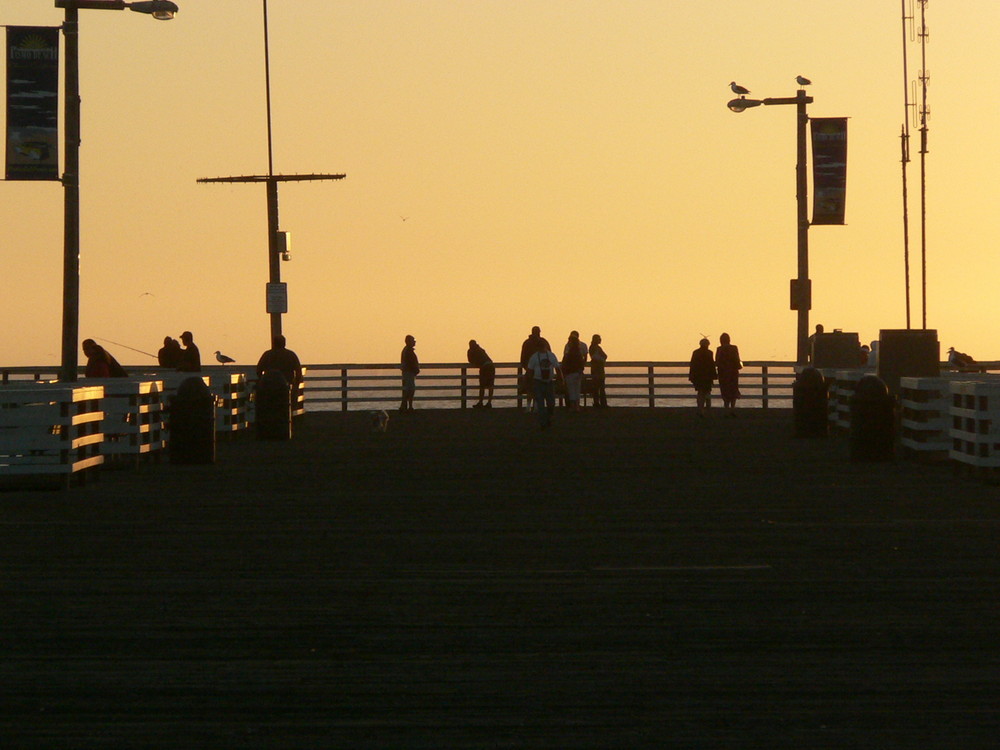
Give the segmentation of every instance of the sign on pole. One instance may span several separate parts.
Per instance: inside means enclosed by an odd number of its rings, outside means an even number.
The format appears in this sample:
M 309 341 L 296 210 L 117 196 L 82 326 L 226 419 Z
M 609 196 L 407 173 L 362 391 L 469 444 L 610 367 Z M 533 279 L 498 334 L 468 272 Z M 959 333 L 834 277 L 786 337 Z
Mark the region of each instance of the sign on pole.
M 59 29 L 54 27 L 12 27 L 7 27 L 6 62 L 7 77 L 6 116 L 6 180 L 59 180 L 58 139 Z
M 277 313 L 282 314 L 286 314 L 288 310 L 287 291 L 287 284 L 284 282 L 271 282 L 266 284 L 266 313 L 271 314 Z
M 814 198 L 812 225 L 839 225 L 844 223 L 846 196 L 847 135 L 847 118 L 811 118 L 812 135 Z

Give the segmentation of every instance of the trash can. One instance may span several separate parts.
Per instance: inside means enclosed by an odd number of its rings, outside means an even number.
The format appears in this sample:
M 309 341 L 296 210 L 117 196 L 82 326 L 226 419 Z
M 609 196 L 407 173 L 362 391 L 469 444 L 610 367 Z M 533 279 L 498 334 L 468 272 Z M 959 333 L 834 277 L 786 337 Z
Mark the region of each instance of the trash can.
M 170 427 L 168 448 L 171 464 L 205 464 L 214 463 L 216 458 L 215 399 L 209 388 L 200 377 L 193 376 L 182 382 L 170 403 L 169 421 Z
M 850 437 L 850 455 L 852 461 L 891 461 L 894 456 L 895 422 L 895 403 L 885 382 L 875 375 L 866 375 L 859 380 L 850 401 L 851 418 Z
M 817 368 L 808 367 L 800 371 L 793 384 L 793 406 L 795 437 L 800 438 L 826 437 L 828 433 L 828 417 L 827 384 L 825 377 Z
M 257 440 L 289 440 L 292 435 L 290 386 L 282 372 L 275 370 L 269 370 L 263 374 L 257 384 L 255 397 L 256 405 L 255 428 Z

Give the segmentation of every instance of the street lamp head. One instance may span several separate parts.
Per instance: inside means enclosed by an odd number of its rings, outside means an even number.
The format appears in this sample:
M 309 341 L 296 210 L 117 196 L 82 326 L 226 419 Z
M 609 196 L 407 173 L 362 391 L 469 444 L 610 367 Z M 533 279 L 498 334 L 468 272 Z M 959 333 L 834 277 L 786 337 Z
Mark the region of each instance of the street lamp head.
M 127 7 L 133 11 L 152 15 L 153 18 L 159 20 L 171 20 L 179 9 L 175 3 L 168 0 L 149 0 L 145 1 L 128 3 Z
M 148 0 L 136 2 L 126 2 L 126 0 L 55 0 L 55 7 L 70 10 L 123 10 L 127 8 L 133 11 L 152 15 L 155 20 L 170 20 L 178 10 L 178 6 L 169 0 Z
M 748 99 L 744 97 L 740 97 L 731 100 L 727 103 L 727 107 L 732 111 L 738 113 L 742 112 L 746 109 L 762 105 L 764 103 L 760 100 L 752 99 Z

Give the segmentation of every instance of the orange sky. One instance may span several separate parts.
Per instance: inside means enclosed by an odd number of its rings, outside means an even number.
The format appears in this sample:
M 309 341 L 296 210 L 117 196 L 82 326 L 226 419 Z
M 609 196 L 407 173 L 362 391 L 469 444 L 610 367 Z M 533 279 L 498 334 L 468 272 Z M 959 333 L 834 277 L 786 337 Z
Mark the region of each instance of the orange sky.
M 612 359 L 686 359 L 702 334 L 730 333 L 746 359 L 793 359 L 796 314 L 788 310 L 788 280 L 796 274 L 794 108 L 772 106 L 734 115 L 725 108 L 734 78 L 762 97 L 794 96 L 797 73 L 812 78 L 810 115 L 850 117 L 847 225 L 811 228 L 812 321 L 877 338 L 879 328 L 905 327 L 899 135 L 903 117 L 900 4 L 868 0 L 683 3 L 664 0 L 366 0 L 362 2 L 270 0 L 275 171 L 348 173 L 342 182 L 289 184 L 280 189 L 281 228 L 292 235 L 292 261 L 281 265 L 291 308 L 283 323 L 291 347 L 309 362 L 395 362 L 406 333 L 414 334 L 424 361 L 463 361 L 468 338 L 477 338 L 497 361 L 516 359 L 521 340 L 536 323 L 555 344 L 571 330 L 601 334 Z M 220 349 L 242 362 L 255 361 L 268 340 L 265 194 L 260 185 L 200 185 L 196 179 L 267 171 L 261 6 L 251 0 L 179 0 L 180 14 L 167 24 L 133 13 L 81 11 L 82 162 L 81 333 L 155 353 L 163 337 L 191 329 L 204 353 Z M 927 5 L 931 116 L 927 175 L 928 321 L 942 341 L 984 359 L 1000 359 L 1000 336 L 994 321 L 1000 151 L 994 144 L 1000 114 L 987 85 L 1000 60 L 1000 3 L 968 0 Z M 55 364 L 61 344 L 62 189 L 57 182 L 0 184 L 1 311 L 0 364 Z M 63 14 L 45 0 L 3 0 L 0 24 L 59 25 Z M 919 164 L 910 164 L 913 323 L 920 322 Z M 126 364 L 151 362 L 146 356 L 108 345 Z M 911 79 L 921 67 L 912 46 Z

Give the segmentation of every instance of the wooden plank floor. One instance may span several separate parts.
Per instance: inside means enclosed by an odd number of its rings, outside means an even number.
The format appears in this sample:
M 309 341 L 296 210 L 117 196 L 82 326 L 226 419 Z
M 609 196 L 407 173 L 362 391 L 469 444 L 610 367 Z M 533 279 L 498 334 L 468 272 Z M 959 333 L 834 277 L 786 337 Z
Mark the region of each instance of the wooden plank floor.
M 1000 554 L 1000 489 L 917 463 L 851 464 L 846 437 L 795 441 L 789 411 L 744 410 L 738 419 L 701 419 L 688 409 L 616 409 L 557 415 L 553 430 L 542 433 L 531 415 L 508 409 L 392 414 L 387 434 L 372 434 L 366 413 L 308 414 L 287 444 L 242 439 L 221 443 L 213 466 L 144 465 L 135 471 L 104 472 L 99 482 L 65 492 L 0 492 L 0 748 L 416 748 L 993 747 L 1000 732 Z

